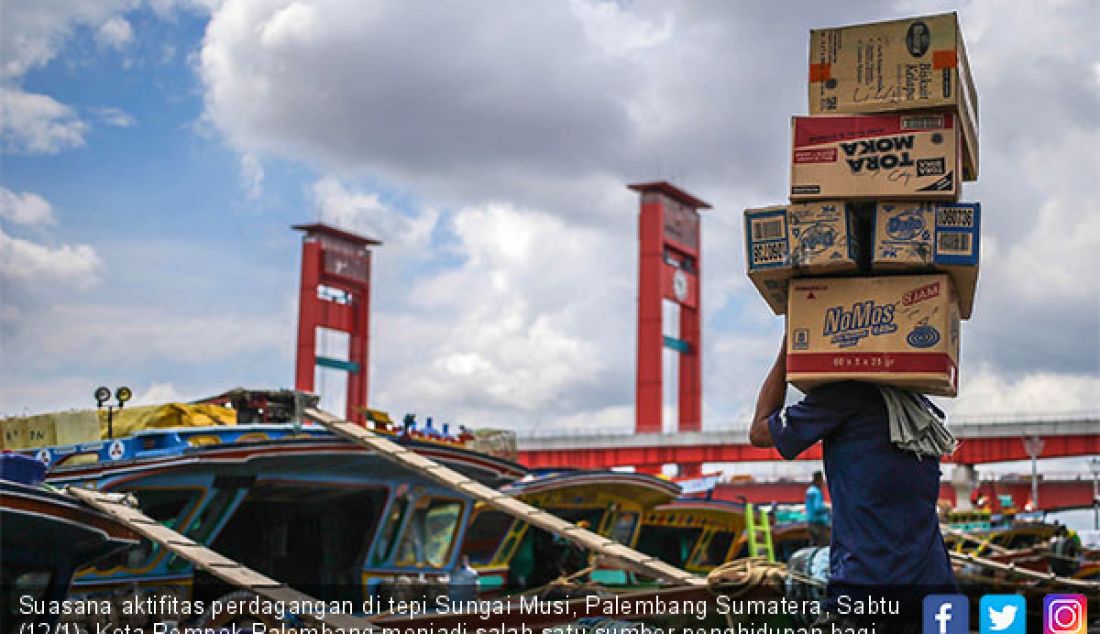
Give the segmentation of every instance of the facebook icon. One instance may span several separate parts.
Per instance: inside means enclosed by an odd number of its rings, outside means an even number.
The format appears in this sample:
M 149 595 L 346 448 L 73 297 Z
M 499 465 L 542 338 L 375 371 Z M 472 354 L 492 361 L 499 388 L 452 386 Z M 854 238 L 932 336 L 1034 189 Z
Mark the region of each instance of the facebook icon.
M 967 634 L 969 630 L 969 604 L 968 599 L 965 595 L 957 594 L 936 594 L 925 596 L 923 603 L 923 634 Z

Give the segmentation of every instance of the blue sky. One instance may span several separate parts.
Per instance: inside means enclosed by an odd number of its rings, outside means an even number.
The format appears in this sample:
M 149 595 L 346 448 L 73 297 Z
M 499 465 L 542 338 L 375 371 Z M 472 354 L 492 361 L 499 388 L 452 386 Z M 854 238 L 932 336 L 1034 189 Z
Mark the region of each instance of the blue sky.
M 1086 26 L 1100 18 L 1091 2 L 1067 2 L 1045 10 L 1027 5 L 865 2 L 777 9 L 766 3 L 564 2 L 478 8 L 448 2 L 420 12 L 403 3 L 260 0 L 218 2 L 100 0 L 70 4 L 6 3 L 4 19 L 3 122 L 0 307 L 0 414 L 88 406 L 96 384 L 130 383 L 143 400 L 190 399 L 239 385 L 288 386 L 292 380 L 299 238 L 288 226 L 317 218 L 383 239 L 376 257 L 371 402 L 467 423 L 514 427 L 627 427 L 632 417 L 636 201 L 624 184 L 667 177 L 716 206 L 704 216 L 705 425 L 727 425 L 744 420 L 782 329 L 743 276 L 740 210 L 783 200 L 789 116 L 805 110 L 804 55 L 808 28 L 958 8 L 982 102 L 983 178 L 965 191 L 987 209 L 977 312 L 964 329 L 961 396 L 946 404 L 960 416 L 1095 410 L 1100 386 L 1100 280 L 1100 197 L 1094 148 L 1100 139 L 1100 54 Z M 1029 37 L 1043 39 L 1044 47 L 1021 48 Z

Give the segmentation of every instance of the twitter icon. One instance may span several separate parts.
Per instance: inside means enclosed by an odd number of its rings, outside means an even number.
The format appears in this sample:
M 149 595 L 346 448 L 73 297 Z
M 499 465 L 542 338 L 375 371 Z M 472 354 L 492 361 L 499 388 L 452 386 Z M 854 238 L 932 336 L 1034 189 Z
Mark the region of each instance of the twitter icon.
M 980 601 L 980 634 L 1026 634 L 1026 600 L 1022 595 L 1012 594 L 1000 594 L 996 595 L 984 595 Z

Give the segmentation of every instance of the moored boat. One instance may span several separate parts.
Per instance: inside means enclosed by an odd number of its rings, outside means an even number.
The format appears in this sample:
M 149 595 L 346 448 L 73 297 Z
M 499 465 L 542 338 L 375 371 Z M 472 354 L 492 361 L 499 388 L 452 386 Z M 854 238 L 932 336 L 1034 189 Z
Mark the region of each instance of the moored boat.
M 74 499 L 38 485 L 0 478 L 0 587 L 0 620 L 5 632 L 15 632 L 30 624 L 52 624 L 57 621 L 74 572 L 88 563 L 137 544 L 139 538 L 129 529 Z
M 304 419 L 285 418 L 283 422 L 194 427 L 148 428 L 124 437 L 27 451 L 51 467 L 46 481 L 56 486 L 73 485 L 132 495 L 143 512 L 182 535 L 321 600 L 350 599 L 358 605 L 367 600 L 414 594 L 444 595 L 459 564 L 459 550 L 474 502 L 469 496 L 432 481 L 415 471 L 395 464 Z M 108 598 L 134 591 L 208 603 L 235 590 L 182 559 L 146 541 L 133 549 L 78 572 L 73 583 L 74 596 Z M 421 439 L 394 432 L 393 440 L 414 453 L 442 463 L 476 481 L 498 488 L 524 475 L 526 470 L 512 462 L 466 449 L 445 438 Z
M 634 547 L 637 542 L 643 515 L 657 505 L 671 501 L 679 492 L 679 487 L 671 482 L 650 475 L 604 471 L 579 471 L 551 471 L 530 475 L 501 488 L 503 492 L 624 545 Z M 544 531 L 533 529 L 524 522 L 488 507 L 480 507 L 475 511 L 463 550 L 479 574 L 479 584 L 482 591 L 506 589 L 524 589 L 541 586 L 558 578 L 580 572 L 589 566 L 587 555 Z M 597 566 L 583 577 L 607 585 L 628 585 L 634 582 L 633 574 L 624 571 Z

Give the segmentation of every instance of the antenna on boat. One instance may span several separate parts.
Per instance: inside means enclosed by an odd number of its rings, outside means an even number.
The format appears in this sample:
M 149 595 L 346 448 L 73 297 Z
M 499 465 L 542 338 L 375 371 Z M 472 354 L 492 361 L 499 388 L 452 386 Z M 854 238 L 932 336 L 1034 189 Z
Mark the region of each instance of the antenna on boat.
M 114 395 L 117 402 L 117 408 L 120 410 L 124 408 L 125 403 L 132 398 L 132 390 L 126 386 L 121 386 L 116 389 Z M 94 392 L 94 397 L 97 403 L 97 409 L 101 409 L 111 399 L 111 390 L 105 386 L 99 386 Z M 113 439 L 113 412 L 116 406 L 107 404 L 107 423 L 108 439 Z

